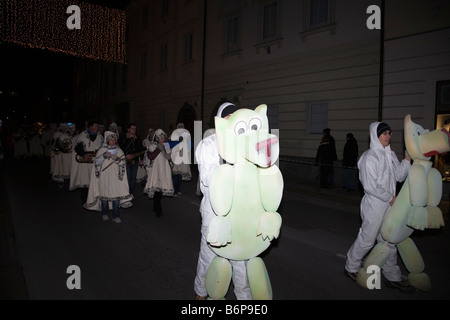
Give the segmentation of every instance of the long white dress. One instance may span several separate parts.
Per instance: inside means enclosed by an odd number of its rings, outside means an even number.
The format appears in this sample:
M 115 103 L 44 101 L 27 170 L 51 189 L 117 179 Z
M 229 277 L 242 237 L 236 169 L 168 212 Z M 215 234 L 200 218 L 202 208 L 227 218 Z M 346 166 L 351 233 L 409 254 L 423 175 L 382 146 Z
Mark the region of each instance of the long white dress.
M 52 175 L 52 180 L 58 182 L 62 182 L 66 179 L 70 179 L 72 165 L 72 161 L 75 161 L 73 153 L 74 144 L 76 140 L 76 137 L 73 137 L 66 133 L 62 133 L 58 138 L 59 142 L 55 143 L 60 143 L 66 140 L 71 140 L 68 144 L 69 149 L 65 152 L 61 151 L 59 154 L 54 156 L 54 165 Z
M 47 157 L 51 157 L 51 150 L 52 152 L 51 142 L 53 138 L 55 131 L 48 129 L 50 130 L 45 131 L 42 136 L 41 139 L 41 143 L 44 148 L 44 156 Z
M 155 192 L 161 192 L 163 196 L 173 196 L 174 190 L 173 186 L 172 173 L 170 165 L 168 160 L 164 157 L 163 152 L 170 154 L 170 150 L 165 149 L 159 153 L 154 160 L 150 161 L 150 163 L 147 167 L 147 182 L 144 188 L 144 194 L 147 194 L 149 198 L 153 198 Z M 157 147 L 157 142 L 151 142 L 148 148 L 148 152 L 154 152 Z
M 30 140 L 29 144 L 30 148 L 30 156 L 44 157 L 44 152 L 41 141 L 41 138 L 38 133 L 34 134 Z
M 73 152 L 72 166 L 71 168 L 70 185 L 69 190 L 72 191 L 78 188 L 88 188 L 90 183 L 91 176 L 91 172 L 93 167 L 93 163 L 81 163 L 76 160 L 76 152 Z M 102 135 L 98 133 L 96 138 L 93 142 L 90 139 L 87 129 L 79 134 L 77 140 L 74 145 L 74 149 L 78 143 L 82 143 L 84 147 L 84 152 L 90 152 L 99 150 L 103 144 L 104 139 Z
M 84 206 L 86 209 L 96 211 L 101 211 L 101 200 L 113 201 L 114 200 L 120 200 L 120 207 L 125 203 L 132 201 L 133 197 L 129 192 L 129 188 L 126 171 L 126 162 L 123 151 L 118 147 L 113 147 L 113 148 L 104 146 L 98 150 L 92 166 L 90 182 L 87 200 Z M 111 158 L 104 158 L 104 153 L 108 152 L 114 153 L 122 160 L 116 161 Z M 112 204 L 108 203 L 111 209 Z
M 24 157 L 28 156 L 28 149 L 27 142 L 25 138 L 22 134 L 18 133 L 13 135 L 14 147 L 14 157 L 17 158 Z
M 190 167 L 191 159 L 191 154 L 190 150 L 191 146 L 191 137 L 189 131 L 185 129 L 179 129 L 175 130 L 172 134 L 171 139 L 178 140 L 180 136 L 183 138 L 182 141 L 172 148 L 171 153 L 172 160 L 174 164 L 172 171 L 172 175 L 180 174 L 183 181 L 189 181 L 192 179 L 191 166 Z

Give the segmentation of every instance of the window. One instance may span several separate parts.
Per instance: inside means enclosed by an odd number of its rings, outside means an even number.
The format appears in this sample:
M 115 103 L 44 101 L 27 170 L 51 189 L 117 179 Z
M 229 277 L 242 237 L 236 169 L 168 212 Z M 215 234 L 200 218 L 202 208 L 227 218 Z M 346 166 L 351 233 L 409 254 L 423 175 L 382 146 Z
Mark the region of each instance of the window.
M 263 6 L 263 12 L 262 35 L 262 41 L 267 40 L 275 38 L 277 35 L 278 12 L 278 2 L 276 1 Z
M 238 49 L 239 49 L 239 16 L 235 16 L 231 18 L 230 17 L 227 21 L 226 32 L 226 51 L 232 51 Z
M 329 33 L 331 36 L 336 34 L 335 12 L 336 0 L 307 0 L 303 2 L 303 9 L 302 30 L 300 34 L 302 42 L 306 41 L 309 36 L 320 33 Z
M 328 102 L 314 102 L 309 104 L 309 133 L 312 134 L 322 133 L 323 129 L 328 127 Z
M 437 112 L 440 113 L 447 112 L 445 113 L 450 113 L 450 80 L 446 81 L 441 81 L 437 82 L 436 104 Z
M 188 62 L 192 60 L 192 49 L 193 35 L 191 34 L 189 34 L 185 36 L 184 45 L 184 62 Z
M 450 79 L 445 81 L 438 81 L 436 84 L 436 129 L 445 128 L 448 132 L 450 129 Z M 436 169 L 440 171 L 444 182 L 450 182 L 450 152 L 445 152 L 447 153 L 442 153 L 436 156 L 435 165 Z
M 322 26 L 330 23 L 330 0 L 309 0 L 309 29 L 314 28 Z
M 160 69 L 162 70 L 166 70 L 168 66 L 167 65 L 167 44 L 163 44 L 161 47 L 161 52 Z
M 141 55 L 141 74 L 140 72 L 141 77 L 142 77 L 146 76 L 147 72 L 147 54 L 146 52 Z
M 282 0 L 276 1 L 260 0 L 262 3 L 258 10 L 258 27 L 257 42 L 255 46 L 257 54 L 261 49 L 265 49 L 268 55 L 271 51 L 271 46 L 278 46 L 278 48 L 281 48 L 282 38 L 282 14 L 281 10 L 282 6 Z

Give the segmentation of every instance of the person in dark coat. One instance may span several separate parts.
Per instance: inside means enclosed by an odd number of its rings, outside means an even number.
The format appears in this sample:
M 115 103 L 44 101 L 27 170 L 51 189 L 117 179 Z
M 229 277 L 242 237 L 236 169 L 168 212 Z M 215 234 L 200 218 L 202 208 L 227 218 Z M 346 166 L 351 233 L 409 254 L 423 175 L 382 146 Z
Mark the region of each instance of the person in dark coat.
M 336 149 L 335 140 L 333 136 L 331 136 L 331 128 L 327 128 L 323 130 L 323 137 L 326 137 L 328 140 L 330 145 L 329 150 L 330 155 L 329 153 L 330 158 L 332 158 L 331 166 L 329 167 L 328 174 L 328 183 L 329 187 L 334 187 L 334 171 L 333 162 L 337 160 L 337 154 Z
M 352 133 L 347 133 L 346 138 L 346 143 L 344 147 L 343 156 L 343 163 L 342 163 L 345 168 L 345 183 L 344 188 L 348 191 L 352 191 L 356 190 L 355 182 L 354 178 L 354 174 L 357 163 L 358 153 L 358 145 L 357 141 Z
M 315 165 L 319 165 L 320 185 L 321 188 L 329 188 L 330 186 L 329 177 L 331 171 L 332 174 L 333 168 L 333 162 L 335 158 L 335 155 L 333 151 L 333 147 L 328 137 L 323 136 L 320 144 L 317 150 L 315 161 Z

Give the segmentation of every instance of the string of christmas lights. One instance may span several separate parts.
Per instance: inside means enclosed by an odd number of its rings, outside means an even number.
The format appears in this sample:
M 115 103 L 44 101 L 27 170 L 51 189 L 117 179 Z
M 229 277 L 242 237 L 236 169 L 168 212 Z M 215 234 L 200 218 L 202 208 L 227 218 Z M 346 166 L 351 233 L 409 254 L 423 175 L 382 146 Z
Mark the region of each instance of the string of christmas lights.
M 125 28 L 126 22 L 125 11 L 84 3 L 74 0 L 0 0 L 0 40 L 34 48 L 44 49 L 93 59 L 119 63 L 126 63 Z M 67 8 L 73 4 L 80 8 L 79 20 L 81 29 L 70 29 L 67 25 L 68 20 L 73 19 L 75 13 L 67 13 Z

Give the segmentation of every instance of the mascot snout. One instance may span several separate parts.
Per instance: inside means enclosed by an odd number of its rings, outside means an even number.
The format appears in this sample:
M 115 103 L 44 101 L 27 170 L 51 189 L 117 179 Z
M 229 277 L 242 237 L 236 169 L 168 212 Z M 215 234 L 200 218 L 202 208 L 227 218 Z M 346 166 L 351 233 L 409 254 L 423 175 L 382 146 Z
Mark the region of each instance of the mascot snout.
M 278 139 L 277 137 L 273 137 L 266 140 L 257 143 L 256 145 L 256 149 L 258 153 L 264 152 L 265 154 L 266 159 L 267 163 L 267 167 L 270 167 L 272 163 L 272 145 L 278 143 Z
M 438 129 L 423 135 L 419 138 L 422 152 L 425 157 L 429 157 L 450 151 L 450 147 L 449 140 L 450 135 L 448 131 L 444 128 L 442 129 Z

